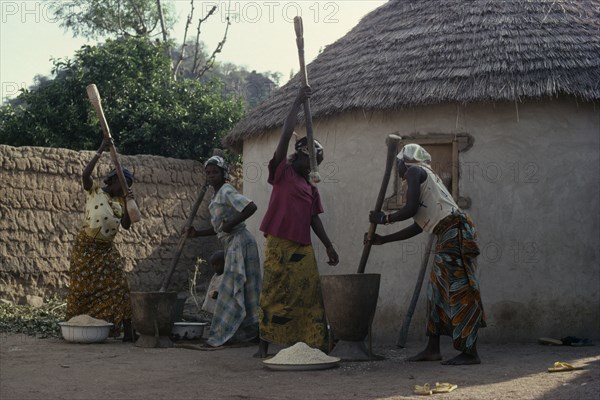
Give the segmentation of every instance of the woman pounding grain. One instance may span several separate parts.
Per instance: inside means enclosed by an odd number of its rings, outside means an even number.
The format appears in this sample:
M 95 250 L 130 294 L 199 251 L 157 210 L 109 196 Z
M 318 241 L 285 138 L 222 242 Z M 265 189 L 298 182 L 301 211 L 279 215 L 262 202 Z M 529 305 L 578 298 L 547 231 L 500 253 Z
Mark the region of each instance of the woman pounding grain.
M 229 182 L 229 168 L 221 156 L 213 156 L 204 164 L 207 183 L 213 187 L 215 193 L 209 205 L 212 228 L 200 230 L 190 227 L 187 233 L 189 237 L 208 236 L 217 235 L 223 245 L 225 255 L 223 276 L 219 287 L 207 344 L 214 347 L 230 342 L 247 342 L 258 338 L 258 307 L 260 292 L 261 274 L 257 243 L 252 235 L 247 229 L 244 221 L 256 212 L 257 207 L 250 199 L 242 195 Z
M 91 179 L 91 175 L 103 151 L 109 146 L 110 142 L 104 140 L 97 152 L 84 169 L 82 175 L 82 185 L 86 192 L 85 215 L 82 228 L 77 235 L 70 259 L 70 289 L 67 299 L 66 319 L 69 319 L 77 315 L 85 314 L 115 324 L 110 335 L 115 337 L 120 334 L 121 324 L 124 328 L 123 341 L 132 341 L 130 294 L 125 271 L 125 260 L 120 254 L 114 243 L 114 239 L 120 226 L 129 230 L 131 223 L 126 207 L 126 198 L 133 199 L 133 192 L 129 189 L 127 194 L 123 193 L 116 171 L 112 170 L 103 180 L 105 186 L 101 187 Z M 129 187 L 133 184 L 133 175 L 128 169 L 122 169 Z
M 263 358 L 267 356 L 269 342 L 289 346 L 301 341 L 315 348 L 326 349 L 327 332 L 318 271 L 310 233 L 311 227 L 326 248 L 330 265 L 337 265 L 339 259 L 318 215 L 323 212 L 318 189 L 310 184 L 308 180 L 310 169 L 308 143 L 305 137 L 295 143 L 295 153 L 287 158 L 287 149 L 294 130 L 300 106 L 310 94 L 310 87 L 305 87 L 300 90 L 286 119 L 279 142 L 273 157 L 269 163 L 269 174 L 268 181 L 273 187 L 269 205 L 260 228 L 266 236 L 266 253 L 264 267 L 263 288 L 260 301 L 260 336 L 259 351 L 253 356 Z M 323 147 L 315 140 L 315 149 L 318 163 L 323 161 Z
M 486 327 L 477 274 L 477 256 L 480 252 L 476 242 L 476 232 L 471 218 L 458 207 L 441 180 L 430 167 L 431 157 L 425 149 L 416 144 L 406 144 L 397 156 L 397 164 L 400 177 L 407 181 L 406 205 L 396 212 L 388 214 L 371 211 L 369 218 L 371 223 L 386 224 L 413 218 L 415 222 L 406 228 L 386 236 L 374 235 L 371 242 L 374 246 L 411 238 L 424 231 L 437 236 L 434 261 L 427 293 L 428 299 L 427 312 L 428 316 L 427 333 L 429 340 L 425 350 L 409 359 L 409 361 L 433 361 L 442 359 L 440 348 L 440 334 L 452 337 L 454 348 L 460 351 L 459 355 L 442 363 L 448 365 L 480 364 L 480 360 L 476 347 L 478 328 Z

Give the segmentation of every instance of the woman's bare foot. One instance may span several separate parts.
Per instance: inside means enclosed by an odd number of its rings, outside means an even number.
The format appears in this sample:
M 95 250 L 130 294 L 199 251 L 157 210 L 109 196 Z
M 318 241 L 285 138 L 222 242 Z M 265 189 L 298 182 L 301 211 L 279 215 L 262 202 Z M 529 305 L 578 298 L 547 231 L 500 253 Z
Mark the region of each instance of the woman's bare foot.
M 269 344 L 268 342 L 261 339 L 259 343 L 259 344 L 257 352 L 252 356 L 255 358 L 266 358 L 268 355 L 268 348 Z
M 440 348 L 440 336 L 429 336 L 427 345 L 425 349 L 421 352 L 413 356 L 408 358 L 408 361 L 438 361 L 442 359 Z
M 440 364 L 447 365 L 467 365 L 480 364 L 481 361 L 477 353 L 471 355 L 466 353 L 462 353 L 457 356 L 453 358 L 443 362 Z
M 132 326 L 131 320 L 124 320 L 123 323 L 124 330 L 124 334 L 122 340 L 124 342 L 135 342 L 139 336 L 135 330 Z
M 442 359 L 442 356 L 440 352 L 436 352 L 425 349 L 425 350 L 419 353 L 414 356 L 408 358 L 408 361 L 414 362 L 419 361 L 438 361 Z

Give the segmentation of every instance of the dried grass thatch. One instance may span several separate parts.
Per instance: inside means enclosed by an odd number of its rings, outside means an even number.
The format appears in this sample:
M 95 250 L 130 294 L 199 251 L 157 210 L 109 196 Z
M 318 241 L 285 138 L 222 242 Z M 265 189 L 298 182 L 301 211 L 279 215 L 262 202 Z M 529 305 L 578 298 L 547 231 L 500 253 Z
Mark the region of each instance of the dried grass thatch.
M 355 109 L 372 110 L 386 110 L 449 102 L 461 103 L 499 101 L 521 101 L 526 98 L 554 97 L 563 94 L 594 101 L 600 99 L 600 0 L 392 0 L 366 16 L 346 35 L 326 48 L 307 68 L 312 88 L 311 110 L 316 118 Z M 243 140 L 281 125 L 299 86 L 297 75 L 271 97 L 249 113 L 224 140 L 226 146 L 239 149 Z M 290 45 L 293 45 L 293 30 L 290 26 Z

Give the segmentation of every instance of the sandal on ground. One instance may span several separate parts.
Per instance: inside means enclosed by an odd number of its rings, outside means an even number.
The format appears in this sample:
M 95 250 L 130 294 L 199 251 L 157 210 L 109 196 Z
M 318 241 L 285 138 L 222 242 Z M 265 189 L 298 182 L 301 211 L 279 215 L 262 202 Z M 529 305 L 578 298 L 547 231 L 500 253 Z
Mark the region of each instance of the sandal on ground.
M 458 388 L 458 385 L 449 383 L 437 383 L 436 381 L 436 387 L 432 389 L 432 393 L 449 393 Z
M 547 345 L 551 346 L 556 345 L 554 346 L 559 346 L 563 345 L 563 341 L 558 339 L 542 337 L 538 339 L 538 343 L 543 345 Z
M 583 370 L 583 367 L 577 367 L 565 362 L 554 362 L 554 367 L 548 368 L 548 372 L 559 372 L 568 371 L 579 370 Z
M 562 344 L 568 346 L 592 346 L 594 345 L 590 339 L 584 338 L 575 337 L 571 336 L 568 336 L 561 339 Z
M 418 395 L 429 395 L 433 394 L 433 391 L 431 389 L 429 384 L 427 383 L 423 384 L 425 385 L 415 385 L 414 388 L 414 393 Z

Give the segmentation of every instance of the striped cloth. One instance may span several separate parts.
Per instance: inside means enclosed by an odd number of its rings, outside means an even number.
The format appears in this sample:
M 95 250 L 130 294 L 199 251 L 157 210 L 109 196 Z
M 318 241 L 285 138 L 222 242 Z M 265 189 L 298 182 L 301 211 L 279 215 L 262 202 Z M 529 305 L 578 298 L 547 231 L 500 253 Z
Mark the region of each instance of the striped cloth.
M 245 222 L 243 222 L 235 226 L 234 231 L 228 234 L 222 231 L 222 224 L 231 219 L 244 209 L 252 201 L 238 192 L 232 185 L 225 183 L 213 197 L 209 205 L 209 209 L 212 225 L 219 238 L 229 235 L 231 235 L 238 231 L 246 228 Z
M 225 184 L 214 196 L 209 206 L 211 217 L 211 222 L 224 247 L 225 255 L 225 263 L 224 270 L 207 343 L 214 347 L 222 345 L 226 342 L 241 342 L 253 340 L 258 337 L 258 311 L 262 277 L 257 243 L 244 224 L 238 224 L 230 234 L 223 232 L 221 227 L 223 223 L 237 212 L 241 212 L 252 201 L 238 193 L 230 184 Z
M 435 250 L 435 256 L 427 292 L 428 304 L 428 313 L 427 336 L 434 336 L 446 335 L 452 337 L 454 348 L 464 353 L 471 354 L 477 339 L 478 329 L 486 326 L 477 273 L 477 262 L 476 258 L 479 253 L 479 249 L 476 242 L 476 232 L 471 218 L 461 212 L 456 212 L 438 223 L 434 232 L 439 237 Z

